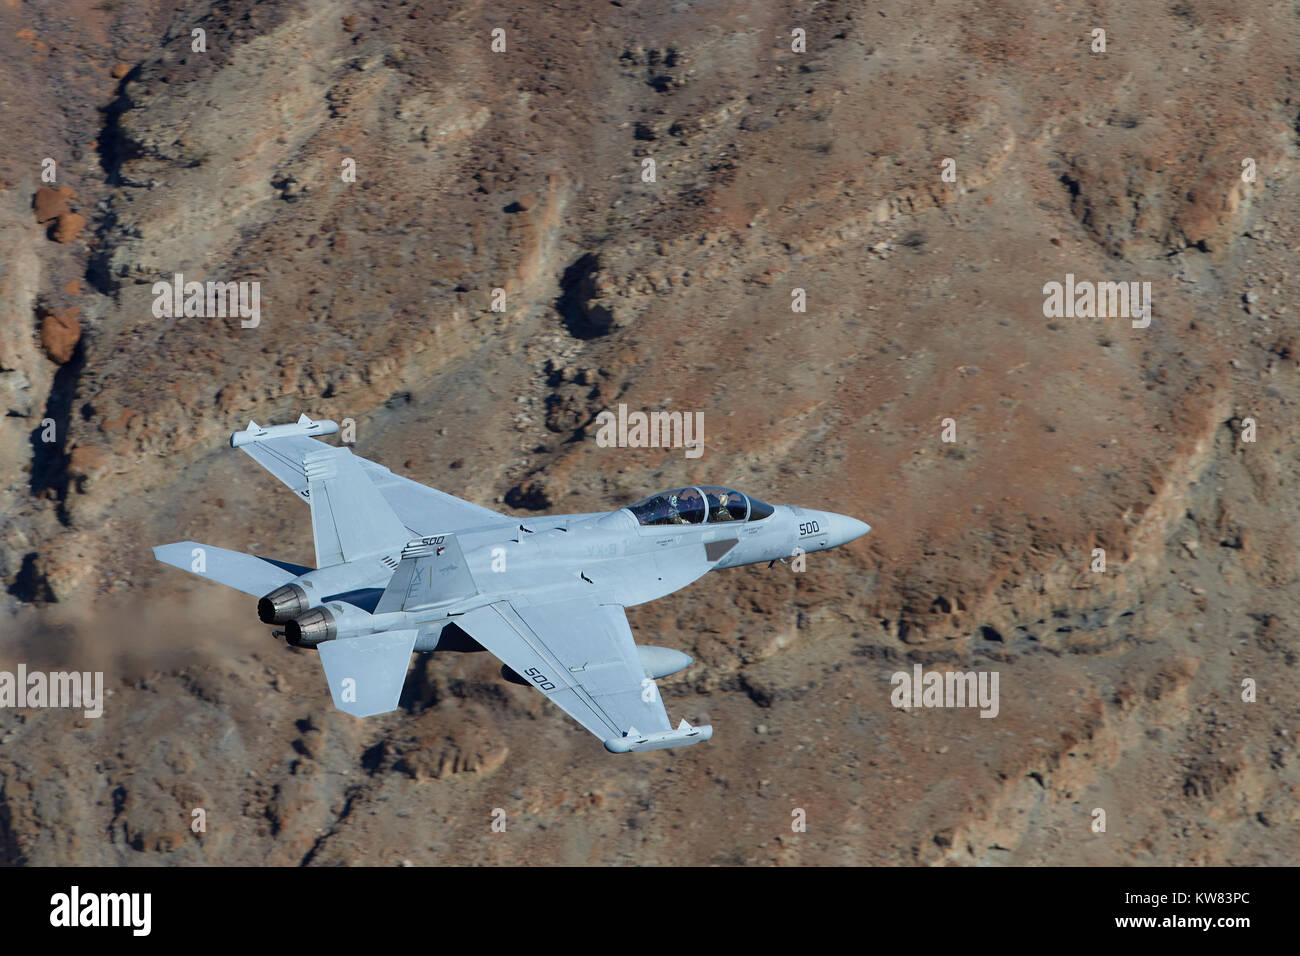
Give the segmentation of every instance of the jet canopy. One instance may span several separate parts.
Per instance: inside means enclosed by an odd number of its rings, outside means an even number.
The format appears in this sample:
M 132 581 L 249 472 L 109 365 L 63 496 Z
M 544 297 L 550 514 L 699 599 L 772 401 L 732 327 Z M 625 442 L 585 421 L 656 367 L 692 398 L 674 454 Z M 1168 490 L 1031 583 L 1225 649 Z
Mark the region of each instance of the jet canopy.
M 732 489 L 718 486 L 690 486 L 656 494 L 630 505 L 628 509 L 641 525 L 678 525 L 762 520 L 774 513 L 774 507 Z

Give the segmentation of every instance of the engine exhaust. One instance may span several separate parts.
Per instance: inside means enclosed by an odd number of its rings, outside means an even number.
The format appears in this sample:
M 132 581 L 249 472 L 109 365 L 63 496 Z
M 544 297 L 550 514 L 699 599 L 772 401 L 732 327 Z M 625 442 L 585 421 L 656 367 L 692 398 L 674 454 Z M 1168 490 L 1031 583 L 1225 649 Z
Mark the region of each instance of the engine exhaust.
M 257 609 L 259 620 L 268 624 L 283 624 L 299 616 L 308 609 L 310 603 L 306 593 L 301 587 L 295 584 L 287 584 L 271 592 L 259 600 Z
M 323 642 L 334 639 L 337 635 L 337 623 L 332 613 L 324 607 L 318 607 L 296 619 L 286 622 L 285 627 L 286 642 L 295 647 L 313 647 Z

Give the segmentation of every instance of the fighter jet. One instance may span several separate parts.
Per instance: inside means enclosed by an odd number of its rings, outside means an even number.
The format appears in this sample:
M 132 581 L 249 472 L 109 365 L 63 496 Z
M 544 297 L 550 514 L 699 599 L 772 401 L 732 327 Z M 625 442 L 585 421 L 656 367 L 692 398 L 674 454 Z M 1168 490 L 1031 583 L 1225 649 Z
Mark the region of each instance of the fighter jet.
M 310 506 L 316 569 L 187 541 L 154 547 L 156 560 L 257 597 L 260 621 L 281 626 L 288 644 L 317 649 L 335 706 L 362 718 L 396 710 L 413 650 L 485 648 L 502 662 L 502 677 L 539 690 L 617 754 L 691 745 L 712 738 L 712 726 L 671 725 L 655 681 L 689 667 L 693 659 L 676 649 L 635 644 L 624 609 L 673 593 L 713 570 L 776 560 L 842 545 L 867 533 L 870 526 L 850 516 L 789 506 L 773 506 L 729 488 L 709 485 L 667 490 L 613 511 L 520 518 L 507 516 L 391 473 L 389 469 L 315 437 L 338 432 L 337 423 L 302 416 L 296 423 L 263 427 L 253 422 L 229 439 Z

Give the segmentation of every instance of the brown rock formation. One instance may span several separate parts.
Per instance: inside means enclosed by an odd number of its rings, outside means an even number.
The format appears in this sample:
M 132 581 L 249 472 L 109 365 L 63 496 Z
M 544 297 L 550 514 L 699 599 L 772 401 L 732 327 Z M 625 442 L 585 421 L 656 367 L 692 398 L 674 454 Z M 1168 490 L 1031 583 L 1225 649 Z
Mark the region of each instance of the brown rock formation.
M 1085 19 L 1041 3 L 641 4 L 391 5 L 309 1 L 181 3 L 174 22 L 205 21 L 206 55 L 142 0 L 117 0 L 50 20 L 25 4 L 0 40 L 12 109 L 0 171 L 0 293 L 0 459 L 0 572 L 21 638 L 0 662 L 101 668 L 114 694 L 97 722 L 65 712 L 0 713 L 0 863 L 865 863 L 1278 864 L 1300 840 L 1297 675 L 1300 383 L 1295 306 L 1300 294 L 1294 21 L 1285 5 L 1189 2 L 1108 10 L 1110 53 L 1091 53 Z M 629 615 L 640 640 L 682 647 L 698 664 L 664 683 L 671 715 L 714 722 L 714 741 L 686 752 L 619 760 L 482 654 L 417 655 L 399 712 L 360 722 L 332 710 L 314 654 L 280 646 L 254 621 L 251 601 L 156 565 L 148 546 L 188 538 L 310 563 L 307 511 L 223 442 L 244 421 L 287 421 L 301 412 L 357 422 L 357 452 L 446 491 L 508 512 L 606 510 L 661 488 L 705 480 L 870 521 L 870 537 L 790 568 L 731 570 Z M 597 448 L 586 424 L 613 404 L 705 412 L 705 452 Z M 917 665 L 1001 673 L 1000 715 L 890 706 L 890 675 Z M 152 283 L 173 277 L 261 283 L 261 319 L 155 316 Z M 1151 282 L 1153 319 L 1044 317 L 1044 286 L 1068 275 L 1092 282 Z M 78 278 L 82 361 L 53 366 L 71 332 L 51 320 L 57 353 L 29 318 Z M 52 152 L 79 187 L 36 190 L 32 171 Z M 484 840 L 495 808 L 509 818 L 505 837 Z M 507 53 L 489 52 L 493 28 L 507 30 Z M 791 50 L 792 26 L 807 29 L 807 52 Z M 188 816 L 201 805 L 210 827 L 195 835 Z M 791 833 L 792 809 L 807 811 L 808 831 Z
M 38 223 L 45 224 L 58 219 L 70 212 L 70 203 L 76 199 L 76 194 L 70 187 L 62 186 L 57 188 L 43 187 L 37 190 L 33 202 L 33 207 Z
M 40 327 L 41 343 L 47 354 L 54 362 L 61 365 L 69 361 L 81 336 L 81 328 L 77 318 L 79 308 L 73 307 L 60 312 L 42 310 Z

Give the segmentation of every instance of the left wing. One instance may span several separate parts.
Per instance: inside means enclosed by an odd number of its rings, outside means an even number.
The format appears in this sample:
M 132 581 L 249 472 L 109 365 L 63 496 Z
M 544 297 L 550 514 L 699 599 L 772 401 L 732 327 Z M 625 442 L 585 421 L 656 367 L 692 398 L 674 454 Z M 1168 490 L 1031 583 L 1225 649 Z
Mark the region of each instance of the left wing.
M 693 727 L 684 720 L 673 730 L 655 683 L 643 668 L 622 606 L 600 605 L 587 598 L 540 605 L 517 606 L 508 601 L 497 602 L 455 617 L 455 623 L 604 742 L 606 749 L 616 753 L 661 749 L 697 743 L 711 738 L 712 726 Z
M 395 474 L 378 463 L 356 456 L 362 472 L 378 488 L 388 505 L 412 534 L 418 536 L 495 524 L 515 524 L 515 519 Z M 331 452 L 335 447 L 319 440 L 311 435 L 330 433 L 338 427 L 331 422 L 315 422 L 303 415 L 298 424 L 262 427 L 250 422 L 250 428 L 232 436 L 232 444 L 251 457 L 303 500 L 310 501 L 308 473 L 303 460 Z

